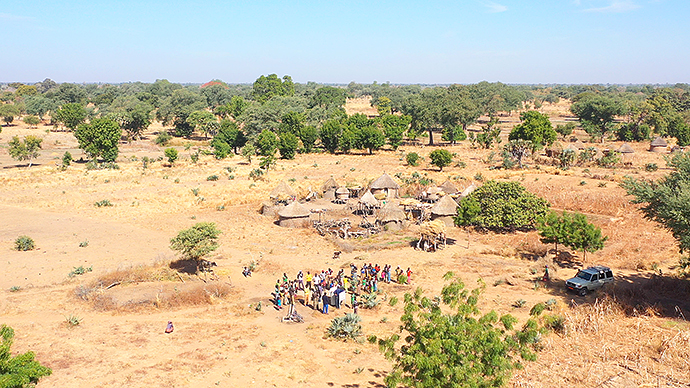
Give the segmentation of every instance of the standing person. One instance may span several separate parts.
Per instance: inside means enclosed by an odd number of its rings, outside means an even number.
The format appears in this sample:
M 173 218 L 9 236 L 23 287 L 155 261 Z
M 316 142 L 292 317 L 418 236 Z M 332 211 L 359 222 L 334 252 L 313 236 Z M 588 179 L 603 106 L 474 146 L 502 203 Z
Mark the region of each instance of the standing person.
M 322 297 L 323 309 L 322 313 L 324 314 L 328 314 L 329 304 L 329 297 L 327 292 L 324 292 Z
M 542 280 L 545 282 L 549 282 L 550 280 L 550 273 L 548 263 L 545 267 L 545 271 Z
M 411 278 L 412 272 L 409 266 L 406 272 L 407 276 L 407 284 L 411 284 Z
M 310 288 L 312 285 L 312 281 L 313 277 L 309 270 L 308 272 L 307 270 L 307 275 L 305 276 L 306 286 L 308 288 Z
M 297 281 L 299 289 L 299 290 L 303 290 L 304 288 L 304 280 L 303 282 L 304 277 L 303 272 L 300 270 L 297 276 Z
M 308 307 L 309 305 L 309 301 L 311 289 L 308 287 L 307 286 L 304 290 L 304 305 Z

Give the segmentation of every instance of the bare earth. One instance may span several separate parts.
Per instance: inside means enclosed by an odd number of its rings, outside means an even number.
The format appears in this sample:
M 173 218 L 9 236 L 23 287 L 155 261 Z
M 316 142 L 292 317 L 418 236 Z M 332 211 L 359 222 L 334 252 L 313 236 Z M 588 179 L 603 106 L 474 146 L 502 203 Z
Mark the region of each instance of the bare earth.
M 472 288 L 480 277 L 487 285 L 481 308 L 514 315 L 524 322 L 532 305 L 554 297 L 567 320 L 567 333 L 546 335 L 537 361 L 516 372 L 509 385 L 517 387 L 586 387 L 687 386 L 690 382 L 690 327 L 684 319 L 690 311 L 687 290 L 667 288 L 653 273 L 672 274 L 679 259 L 675 243 L 670 234 L 643 218 L 616 183 L 626 175 L 655 178 L 667 173 L 662 155 L 645 151 L 648 144 L 632 144 L 636 151 L 632 167 L 611 169 L 592 167 L 561 171 L 549 166 L 510 171 L 490 170 L 484 161 L 490 152 L 471 148 L 467 142 L 449 148 L 467 167 L 450 166 L 441 173 L 428 165 L 428 155 L 435 147 L 411 146 L 377 152 L 374 156 L 311 154 L 280 162 L 265 180 L 252 181 L 248 176 L 257 163 L 248 165 L 239 156 L 220 161 L 204 155 L 198 164 L 192 164 L 183 140 L 176 143 L 182 159 L 171 168 L 159 160 L 143 170 L 141 157 L 162 157 L 162 150 L 151 142 L 161 125 L 153 124 L 144 140 L 122 145 L 117 170 L 86 171 L 84 163 L 75 163 L 64 172 L 57 168 L 66 149 L 77 159 L 83 156 L 70 132 L 48 132 L 48 126 L 31 129 L 16 123 L 0 132 L 0 323 L 16 329 L 14 352 L 34 351 L 38 360 L 53 369 L 53 374 L 41 380 L 38 387 L 325 387 L 380 387 L 390 365 L 372 344 L 324 339 L 325 330 L 331 319 L 352 310 L 345 307 L 326 316 L 300 305 L 304 324 L 280 323 L 284 312 L 274 311 L 269 300 L 275 281 L 285 272 L 293 278 L 299 270 L 336 269 L 367 262 L 413 268 L 412 285 L 381 285 L 385 299 L 422 287 L 429 295 L 440 292 L 444 272 L 454 271 Z M 279 227 L 257 212 L 270 191 L 283 179 L 303 195 L 311 188 L 317 190 L 331 175 L 340 183 L 366 184 L 384 172 L 409 177 L 415 170 L 440 184 L 449 178 L 462 189 L 471 183 L 480 172 L 484 179 L 516 180 L 551 202 L 554 208 L 586 212 L 609 238 L 605 250 L 589 255 L 585 264 L 579 255 L 554 261 L 553 253 L 535 259 L 533 253 L 547 251 L 534 232 L 509 235 L 480 234 L 455 228 L 448 234 L 456 243 L 434 254 L 412 249 L 417 227 L 363 241 L 337 244 L 309 229 L 292 230 Z M 574 267 L 601 263 L 613 267 L 621 284 L 658 284 L 659 293 L 632 314 L 592 295 L 583 298 L 563 292 L 563 281 L 576 273 Z M 168 264 L 176 258 L 168 243 L 179 231 L 202 221 L 213 221 L 223 232 L 215 255 L 217 281 L 168 270 Z M 403 305 L 384 302 L 373 310 L 361 310 L 364 335 L 396 333 Z M 15 135 L 35 134 L 44 138 L 41 155 L 30 168 L 9 158 L 5 144 Z M 98 280 L 138 270 L 162 276 L 121 284 L 97 292 L 100 299 L 83 300 L 80 296 Z M 38 249 L 26 252 L 13 251 L 14 240 L 22 234 L 35 239 Z M 556 124 L 567 120 L 567 105 L 544 106 Z M 555 280 L 547 287 L 536 281 L 547 263 L 555 269 Z M 414 151 L 426 159 L 419 168 L 405 166 L 403 154 Z M 259 266 L 251 278 L 243 278 L 240 270 L 254 260 Z M 501 117 L 505 136 L 520 116 Z M 69 278 L 68 274 L 79 265 L 93 271 Z M 661 167 L 656 173 L 645 172 L 644 165 L 653 161 Z M 207 298 L 202 302 L 180 296 L 196 292 Z M 82 319 L 78 326 L 70 327 L 65 320 L 72 315 Z M 95 201 L 110 200 L 114 207 L 95 207 Z M 165 335 L 166 322 L 173 321 L 175 332 Z M 526 308 L 512 307 L 517 299 L 525 299 Z M 335 250 L 344 250 L 340 260 L 331 259 Z M 215 173 L 219 181 L 205 180 Z

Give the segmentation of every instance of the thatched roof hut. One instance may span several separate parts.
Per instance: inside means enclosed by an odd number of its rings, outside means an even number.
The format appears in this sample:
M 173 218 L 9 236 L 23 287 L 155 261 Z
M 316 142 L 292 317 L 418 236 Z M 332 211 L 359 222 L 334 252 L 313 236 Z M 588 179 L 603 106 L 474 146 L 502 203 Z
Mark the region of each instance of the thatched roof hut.
M 578 154 L 580 149 L 574 144 L 571 144 L 562 150 L 565 151 L 570 151 L 574 153 L 576 155 Z
M 458 192 L 458 189 L 448 180 L 439 186 L 441 190 L 447 194 L 454 194 Z
M 388 174 L 385 173 L 370 184 L 370 190 L 374 195 L 380 193 L 385 193 L 387 198 L 397 198 L 400 188 L 399 184 L 394 181 Z
M 622 154 L 630 154 L 634 153 L 634 151 L 631 146 L 627 143 L 622 144 L 616 151 Z
M 335 195 L 336 199 L 348 199 L 349 197 L 350 191 L 345 187 L 340 187 L 335 191 Z
M 296 192 L 288 185 L 282 180 L 281 183 L 273 189 L 269 195 L 271 199 L 281 201 L 285 201 L 296 198 Z
M 322 193 L 326 193 L 328 191 L 333 190 L 333 191 L 337 190 L 340 186 L 334 179 L 335 178 L 331 177 L 321 186 L 321 191 Z
M 398 206 L 390 202 L 382 208 L 377 217 L 380 224 L 387 230 L 401 230 L 404 226 L 404 221 L 406 220 L 406 216 L 403 210 Z
M 460 195 L 462 198 L 466 197 L 469 195 L 478 188 L 476 184 L 473 182 L 471 185 L 464 189 Z
M 650 151 L 653 152 L 666 152 L 667 150 L 668 144 L 661 136 L 657 137 L 651 142 L 650 147 Z
M 457 210 L 458 204 L 449 196 L 445 196 L 441 198 L 431 210 L 431 220 L 441 219 L 447 226 L 453 226 L 453 217 L 457 215 Z
M 365 206 L 370 208 L 377 207 L 379 206 L 379 202 L 374 196 L 371 191 L 367 191 L 359 200 L 359 203 Z
M 293 202 L 278 211 L 279 219 L 279 224 L 281 227 L 298 228 L 310 227 L 310 222 L 309 217 L 311 212 L 297 201 L 293 201 Z
M 582 141 L 578 139 L 578 140 L 571 144 L 579 150 L 582 150 L 588 147 L 582 142 Z

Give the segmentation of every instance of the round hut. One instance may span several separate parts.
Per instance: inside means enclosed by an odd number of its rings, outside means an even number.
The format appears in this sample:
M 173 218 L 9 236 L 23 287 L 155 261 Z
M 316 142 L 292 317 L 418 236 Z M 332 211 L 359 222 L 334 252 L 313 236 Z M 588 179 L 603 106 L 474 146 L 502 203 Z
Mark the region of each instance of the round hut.
M 393 198 L 397 198 L 400 187 L 388 174 L 384 173 L 384 174 L 371 183 L 370 188 L 371 192 L 375 195 L 380 193 L 384 193 L 387 199 Z
M 377 219 L 381 226 L 386 230 L 391 230 L 395 231 L 400 230 L 404 228 L 404 222 L 406 218 L 405 212 L 398 206 L 390 202 L 389 202 L 380 211 Z
M 460 195 L 461 198 L 467 197 L 469 195 L 478 188 L 474 182 L 471 185 L 464 189 L 462 193 Z
M 617 150 L 617 152 L 621 153 L 622 157 L 622 161 L 626 164 L 631 164 L 634 151 L 631 146 L 627 143 L 622 144 Z
M 379 207 L 379 202 L 370 191 L 367 191 L 359 200 L 360 209 L 369 212 L 373 209 Z
M 336 199 L 336 192 L 339 187 L 340 187 L 336 181 L 331 176 L 321 187 L 321 193 L 324 198 L 329 200 L 333 200 Z
M 457 215 L 457 211 L 458 205 L 450 196 L 443 196 L 436 204 L 431 210 L 431 220 L 439 220 L 443 221 L 446 226 L 453 226 L 454 222 L 453 217 Z
M 661 136 L 657 137 L 651 142 L 650 147 L 650 151 L 653 152 L 666 152 L 667 150 L 668 144 Z
M 449 195 L 458 193 L 458 189 L 448 180 L 438 187 L 444 192 L 444 193 Z
M 582 142 L 582 141 L 578 139 L 572 145 L 578 149 L 578 150 L 582 150 L 588 147 Z
M 279 226 L 291 228 L 306 228 L 311 225 L 309 217 L 311 212 L 297 201 L 294 201 L 283 208 L 278 212 L 279 218 Z
M 278 202 L 287 202 L 295 199 L 297 194 L 292 188 L 283 181 L 279 185 L 274 188 L 269 195 L 271 200 Z
M 349 199 L 350 191 L 345 187 L 339 187 L 335 192 L 335 198 L 338 200 L 345 200 Z

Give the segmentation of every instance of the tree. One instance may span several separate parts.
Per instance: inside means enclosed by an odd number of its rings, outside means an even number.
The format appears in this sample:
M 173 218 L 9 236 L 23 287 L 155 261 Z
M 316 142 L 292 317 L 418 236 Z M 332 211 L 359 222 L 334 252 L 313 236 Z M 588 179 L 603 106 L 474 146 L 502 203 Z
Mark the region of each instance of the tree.
M 294 111 L 290 111 L 283 115 L 279 127 L 279 132 L 289 132 L 294 135 L 298 135 L 304 126 L 305 118 L 304 114 Z
M 86 110 L 81 104 L 77 103 L 66 103 L 59 109 L 54 113 L 53 118 L 55 121 L 61 123 L 70 130 L 73 131 L 81 124 L 85 121 L 87 114 Z
M 28 115 L 23 118 L 23 121 L 31 127 L 33 128 L 37 128 L 35 127 L 42 121 L 36 116 L 32 115 Z
M 511 232 L 517 230 L 532 230 L 547 216 L 549 204 L 546 200 L 528 192 L 519 182 L 500 182 L 492 180 L 484 184 L 460 202 L 457 215 L 454 220 L 457 226 L 472 226 L 479 229 L 501 232 Z
M 186 120 L 192 112 L 202 110 L 206 107 L 206 101 L 202 96 L 187 89 L 175 89 L 170 96 L 163 99 L 156 113 L 158 119 L 165 125 L 172 123 L 175 129 L 174 135 L 187 137 L 191 136 L 195 127 Z
M 584 126 L 590 135 L 600 137 L 602 142 L 608 132 L 613 129 L 614 117 L 623 113 L 623 108 L 620 103 L 609 97 L 588 93 L 584 93 L 573 98 L 574 101 L 570 108 L 571 112 L 577 116 L 585 125 Z
M 360 149 L 364 149 L 368 150 L 369 154 L 373 154 L 373 151 L 381 148 L 385 143 L 385 136 L 383 132 L 377 128 L 372 125 L 367 125 L 355 131 L 355 147 Z
M 7 388 L 26 388 L 34 386 L 41 378 L 52 374 L 52 370 L 35 361 L 35 354 L 30 351 L 12 357 L 11 348 L 14 338 L 14 330 L 10 327 L 3 324 L 0 328 L 0 336 L 3 340 L 0 344 L 0 387 Z
M 545 218 L 538 224 L 538 228 L 541 237 L 540 241 L 545 244 L 554 243 L 556 254 L 558 254 L 558 243 L 564 244 L 564 242 L 568 240 L 568 237 L 571 232 L 571 215 L 564 211 L 561 217 L 555 212 L 549 212 Z
M 690 208 L 688 204 L 690 200 L 690 155 L 684 154 L 677 154 L 667 163 L 674 171 L 657 181 L 636 180 L 631 178 L 626 179 L 621 185 L 626 191 L 628 195 L 633 196 L 632 203 L 643 204 L 641 210 L 646 218 L 657 222 L 670 231 L 679 244 L 680 253 L 690 250 Z
M 498 118 L 493 116 L 486 125 L 482 127 L 482 131 L 476 135 L 472 131 L 469 136 L 473 146 L 480 146 L 481 148 L 488 149 L 492 147 L 494 143 L 498 144 L 501 142 L 500 135 L 500 128 L 496 125 L 498 122 Z
M 290 76 L 285 75 L 281 81 L 276 74 L 271 74 L 268 76 L 261 75 L 253 84 L 253 91 L 252 93 L 254 97 L 258 102 L 263 103 L 267 101 L 274 96 L 290 96 L 294 95 L 294 85 Z
M 174 250 L 179 251 L 184 259 L 192 260 L 196 262 L 197 266 L 197 271 L 203 257 L 216 250 L 219 246 L 217 239 L 222 232 L 216 228 L 215 223 L 207 222 L 202 222 L 196 224 L 190 228 L 179 232 L 177 236 L 171 239 L 171 243 L 170 248 Z
M 576 126 L 573 122 L 562 125 L 560 124 L 556 126 L 555 131 L 559 134 L 564 138 L 572 134 Z
M 310 109 L 316 107 L 322 107 L 327 109 L 341 107 L 346 104 L 346 91 L 343 89 L 330 86 L 325 86 L 316 90 L 310 101 L 308 106 Z
M 217 121 L 215 116 L 210 112 L 205 110 L 198 110 L 190 113 L 186 120 L 189 125 L 194 129 L 197 129 L 204 133 L 205 138 L 208 138 L 209 133 L 210 134 L 214 135 L 218 129 L 219 125 Z
M 570 232 L 564 244 L 574 250 L 583 252 L 583 261 L 586 261 L 586 252 L 594 252 L 604 248 L 604 242 L 609 238 L 605 236 L 602 237 L 601 229 L 588 222 L 586 216 L 576 212 L 572 217 Z
M 0 104 L 0 115 L 7 126 L 8 125 L 13 122 L 15 117 L 20 115 L 20 110 L 17 105 L 11 104 Z
M 408 130 L 411 122 L 411 117 L 406 115 L 384 115 L 381 120 L 385 136 L 393 150 L 397 150 L 402 142 L 404 133 Z
M 305 153 L 309 153 L 313 152 L 316 141 L 319 137 L 319 132 L 316 127 L 312 126 L 305 126 L 300 129 L 300 131 L 298 135 L 301 142 L 302 142 L 303 150 Z
M 246 144 L 247 140 L 242 131 L 240 130 L 235 122 L 227 119 L 221 121 L 219 130 L 212 140 L 211 145 L 214 149 L 215 156 L 220 159 L 224 158 L 231 152 L 237 153 L 238 148 L 242 147 Z
M 257 138 L 255 142 L 255 146 L 257 154 L 261 156 L 273 156 L 277 148 L 279 142 L 278 138 L 275 133 L 269 130 L 264 130 Z
M 170 164 L 173 165 L 174 163 L 178 158 L 178 150 L 174 148 L 167 148 L 164 150 L 164 154 Z
M 298 146 L 298 137 L 291 132 L 285 131 L 286 132 L 281 132 L 279 137 L 278 148 L 282 159 L 294 159 Z
M 133 95 L 128 97 L 119 97 L 115 99 L 110 107 L 112 111 L 108 116 L 117 121 L 121 128 L 127 135 L 127 139 L 131 141 L 141 138 L 142 132 L 148 128 L 152 120 L 151 114 L 154 108 L 153 106 L 140 100 Z
M 337 120 L 327 120 L 323 125 L 320 131 L 320 139 L 322 144 L 326 150 L 330 153 L 335 153 L 338 149 L 340 145 L 340 139 L 344 129 L 342 124 Z
M 440 120 L 446 130 L 450 132 L 450 136 L 446 136 L 452 145 L 456 143 L 456 132 L 458 132 L 458 137 L 462 137 L 456 129 L 456 127 L 461 126 L 462 132 L 465 133 L 468 125 L 476 121 L 482 112 L 475 101 L 471 96 L 468 88 L 458 85 L 451 85 L 443 97 L 440 102 L 441 106 Z
M 36 96 L 30 96 L 25 98 L 26 113 L 31 115 L 35 115 L 42 119 L 49 112 L 55 111 L 58 107 L 56 103 L 51 99 L 47 98 L 43 96 L 38 95 Z
M 554 130 L 548 116 L 547 116 L 536 111 L 527 111 L 522 113 L 520 116 L 522 123 L 513 128 L 509 136 L 509 140 L 517 140 L 519 139 L 532 142 L 533 152 L 544 147 L 542 146 L 552 144 L 557 138 L 557 134 Z
M 31 160 L 38 157 L 40 154 L 38 150 L 41 148 L 42 139 L 32 135 L 28 135 L 21 142 L 18 136 L 14 136 L 8 144 L 9 146 L 9 153 L 11 157 L 19 161 L 29 160 L 28 168 L 32 166 Z
M 401 318 L 401 335 L 395 334 L 386 339 L 377 340 L 381 352 L 393 363 L 393 369 L 384 380 L 389 387 L 404 386 L 418 388 L 501 387 L 507 382 L 513 369 L 521 367 L 519 359 L 533 361 L 537 358 L 533 350 L 537 346 L 541 333 L 535 318 L 530 318 L 520 331 L 514 328 L 517 319 L 508 314 L 499 316 L 494 310 L 482 315 L 478 307 L 478 301 L 486 286 L 480 280 L 480 287 L 468 292 L 463 282 L 449 272 L 443 278 L 450 282 L 443 287 L 440 297 L 432 299 L 424 295 L 421 288 L 405 295 L 404 313 Z M 401 338 L 405 338 L 402 346 L 396 345 Z M 370 341 L 377 341 L 375 336 Z
M 448 150 L 442 149 L 438 149 L 431 152 L 429 156 L 431 160 L 431 164 L 439 167 L 439 171 L 442 171 L 443 168 L 451 164 L 452 160 L 452 155 Z
M 119 152 L 119 142 L 122 136 L 122 131 L 118 123 L 111 119 L 105 118 L 94 119 L 90 124 L 82 124 L 75 130 L 74 134 L 78 141 L 79 147 L 96 162 L 99 158 L 106 162 L 114 162 Z
M 459 126 L 450 126 L 443 128 L 442 139 L 451 143 L 451 144 L 455 144 L 459 141 L 463 141 L 467 139 L 467 135 L 462 126 L 458 125 Z
M 518 161 L 519 168 L 522 169 L 523 167 L 523 159 L 529 155 L 530 151 L 534 149 L 534 145 L 530 140 L 517 139 L 509 141 L 509 143 L 504 146 L 504 152 L 508 154 L 511 157 Z
M 16 95 L 19 96 L 23 97 L 28 96 L 33 96 L 37 94 L 37 89 L 35 85 L 20 85 L 15 92 Z
M 223 118 L 227 115 L 231 117 L 236 120 L 243 114 L 246 109 L 250 104 L 243 97 L 235 95 L 230 98 L 230 102 L 224 105 L 219 106 L 216 110 L 216 114 Z
M 376 107 L 379 114 L 381 116 L 391 115 L 392 113 L 392 102 L 390 98 L 384 96 L 379 98 L 378 98 L 376 102 Z

